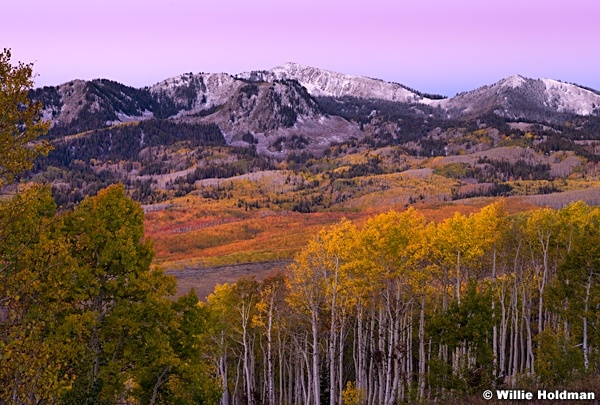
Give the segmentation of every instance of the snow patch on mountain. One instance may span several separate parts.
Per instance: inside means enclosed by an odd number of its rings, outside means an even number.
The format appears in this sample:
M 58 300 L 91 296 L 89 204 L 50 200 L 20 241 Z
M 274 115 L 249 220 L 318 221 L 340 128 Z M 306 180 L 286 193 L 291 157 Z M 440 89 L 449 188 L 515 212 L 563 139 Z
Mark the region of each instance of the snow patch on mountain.
M 295 80 L 305 87 L 312 96 L 344 97 L 348 96 L 352 97 L 383 100 L 408 103 L 430 103 L 435 101 L 422 96 L 397 83 L 386 82 L 382 80 L 339 73 L 289 62 L 267 71 L 257 71 L 241 73 L 235 76 L 244 79 L 258 81 Z
M 519 75 L 513 75 L 509 77 L 499 82 L 499 83 L 501 87 L 505 87 L 516 88 L 526 83 L 527 80 L 523 77 Z
M 150 89 L 151 93 L 159 97 L 167 97 L 173 100 L 176 104 L 185 105 L 190 108 L 182 108 L 188 112 L 195 112 L 223 104 L 225 103 L 232 93 L 244 84 L 244 83 L 225 73 L 201 73 L 197 74 L 188 73 L 167 79 L 154 85 Z M 192 105 L 187 105 L 192 101 Z
M 141 115 L 137 116 L 133 116 L 125 114 L 121 112 L 116 112 L 117 120 L 113 121 L 107 121 L 106 124 L 107 126 L 116 125 L 123 123 L 128 123 L 141 121 L 151 119 L 155 117 L 152 111 L 144 110 Z
M 572 84 L 564 83 L 556 80 L 545 78 L 540 80 L 545 84 L 547 99 L 546 105 L 550 107 L 555 108 L 560 112 L 573 113 L 579 115 L 592 115 L 600 109 L 600 95 L 591 91 Z

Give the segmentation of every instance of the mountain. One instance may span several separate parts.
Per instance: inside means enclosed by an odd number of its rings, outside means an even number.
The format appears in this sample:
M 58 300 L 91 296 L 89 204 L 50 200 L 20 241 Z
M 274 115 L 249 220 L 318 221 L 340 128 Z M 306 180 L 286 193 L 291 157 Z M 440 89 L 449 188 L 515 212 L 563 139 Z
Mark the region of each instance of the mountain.
M 238 88 L 245 86 L 243 82 L 225 73 L 188 73 L 182 75 L 167 79 L 154 85 L 148 89 L 156 101 L 156 106 L 162 110 L 161 118 L 177 116 L 181 114 L 194 114 L 224 104 Z
M 513 120 L 524 119 L 530 121 L 558 123 L 573 115 L 587 116 L 600 114 L 600 93 L 577 85 L 565 83 L 550 79 L 532 79 L 523 77 L 519 75 L 513 75 L 492 85 L 481 87 L 472 91 L 462 93 L 450 99 L 441 101 L 440 105 L 452 116 L 466 118 L 474 118 L 490 112 L 502 117 Z
M 287 79 L 297 80 L 314 97 L 344 98 L 349 97 L 371 100 L 381 100 L 417 106 L 421 104 L 440 108 L 453 118 L 466 119 L 473 119 L 491 112 L 506 119 L 524 119 L 529 121 L 558 122 L 572 115 L 588 116 L 593 115 L 600 115 L 600 93 L 588 88 L 551 79 L 530 79 L 516 74 L 493 84 L 463 93 L 451 98 L 425 94 L 400 84 L 364 77 L 348 75 L 293 63 L 287 63 L 269 70 L 241 73 L 235 77 L 256 81 L 269 81 Z
M 485 122 L 521 121 L 559 126 L 577 116 L 590 118 L 578 125 L 586 131 L 581 137 L 588 139 L 600 124 L 600 93 L 587 88 L 550 79 L 531 79 L 516 75 L 448 99 L 424 94 L 397 83 L 339 73 L 292 63 L 287 63 L 269 70 L 248 72 L 232 75 L 225 73 L 186 73 L 140 89 L 103 79 L 88 81 L 76 80 L 54 87 L 46 87 L 32 90 L 31 97 L 44 103 L 44 118 L 53 121 L 49 139 L 103 130 L 122 124 L 167 120 L 165 124 L 148 124 L 145 128 L 158 128 L 152 142 L 168 138 L 169 145 L 181 140 L 197 144 L 200 139 L 215 139 L 214 134 L 219 133 L 227 144 L 238 147 L 254 147 L 260 155 L 284 159 L 292 152 L 318 156 L 333 144 L 365 139 L 372 147 L 415 142 L 421 145 L 412 148 L 418 152 L 434 128 L 451 127 L 486 117 Z M 139 138 L 139 146 L 125 148 L 131 151 L 143 150 L 143 138 Z M 191 128 L 199 128 L 200 138 L 192 136 Z M 115 151 L 103 150 L 103 156 L 114 155 Z M 127 138 L 120 137 L 118 142 L 127 142 Z M 171 133 L 160 133 L 166 127 Z M 443 150 L 436 142 L 435 150 Z M 136 132 L 135 139 L 143 134 Z
M 99 79 L 90 81 L 76 80 L 57 86 L 34 89 L 29 97 L 44 103 L 43 118 L 52 121 L 52 132 L 54 136 L 67 135 L 109 126 L 118 123 L 137 121 L 152 118 L 156 109 L 156 101 L 147 89 L 138 89 L 105 79 Z
M 215 124 L 220 128 L 230 144 L 241 146 L 253 145 L 263 154 L 282 158 L 295 149 L 313 153 L 320 153 L 333 142 L 344 142 L 352 137 L 363 138 L 357 126 L 340 117 L 332 117 L 324 112 L 316 101 L 298 81 L 284 79 L 258 83 L 222 73 L 190 73 L 167 79 L 148 88 L 137 89 L 107 80 L 82 81 L 76 80 L 59 86 L 36 89 L 31 93 L 31 97 L 44 103 L 44 118 L 52 120 L 51 139 L 91 131 L 96 131 L 123 123 L 167 119 L 176 124 Z

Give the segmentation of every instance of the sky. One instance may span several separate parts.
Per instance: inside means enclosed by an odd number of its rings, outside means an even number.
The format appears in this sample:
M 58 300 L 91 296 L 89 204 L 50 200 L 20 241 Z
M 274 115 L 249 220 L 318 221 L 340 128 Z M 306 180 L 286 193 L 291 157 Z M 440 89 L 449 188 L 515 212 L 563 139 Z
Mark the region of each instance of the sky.
M 600 90 L 600 2 L 596 0 L 386 0 L 255 0 L 251 1 L 217 0 L 2 0 L 2 20 L 0 24 L 0 48 L 11 48 L 13 62 L 33 62 L 37 86 L 56 85 L 75 79 L 107 78 L 134 87 L 150 86 L 169 77 L 189 72 L 225 72 L 233 74 L 254 70 L 266 70 L 289 61 L 343 73 L 372 77 L 403 84 L 421 91 L 449 96 L 500 80 L 513 74 L 534 78 L 547 77 L 580 84 Z

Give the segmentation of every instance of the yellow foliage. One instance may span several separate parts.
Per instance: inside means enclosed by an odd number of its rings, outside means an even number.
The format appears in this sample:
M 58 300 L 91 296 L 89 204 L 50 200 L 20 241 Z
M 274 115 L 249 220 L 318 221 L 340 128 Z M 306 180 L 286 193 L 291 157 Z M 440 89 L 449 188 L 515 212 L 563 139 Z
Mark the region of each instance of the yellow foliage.
M 348 381 L 345 388 L 342 392 L 342 401 L 343 405 L 360 405 L 364 403 L 366 399 L 366 393 L 364 389 L 357 387 L 355 382 L 351 381 Z

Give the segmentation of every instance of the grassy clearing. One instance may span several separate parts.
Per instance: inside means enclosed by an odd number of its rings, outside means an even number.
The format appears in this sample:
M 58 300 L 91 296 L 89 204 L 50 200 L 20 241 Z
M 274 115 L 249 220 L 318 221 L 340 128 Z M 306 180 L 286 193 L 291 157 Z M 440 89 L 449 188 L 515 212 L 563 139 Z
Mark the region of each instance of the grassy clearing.
M 212 266 L 250 262 L 268 261 L 292 258 L 294 254 L 303 248 L 309 239 L 325 226 L 335 223 L 344 217 L 357 218 L 357 214 L 338 212 L 325 212 L 302 214 L 295 212 L 267 210 L 267 209 L 244 211 L 237 208 L 235 201 L 227 200 L 212 201 L 196 196 L 191 196 L 174 200 L 173 208 L 147 213 L 146 234 L 154 240 L 156 255 L 156 262 L 166 268 L 176 268 L 201 266 Z

